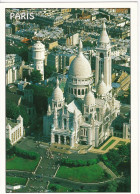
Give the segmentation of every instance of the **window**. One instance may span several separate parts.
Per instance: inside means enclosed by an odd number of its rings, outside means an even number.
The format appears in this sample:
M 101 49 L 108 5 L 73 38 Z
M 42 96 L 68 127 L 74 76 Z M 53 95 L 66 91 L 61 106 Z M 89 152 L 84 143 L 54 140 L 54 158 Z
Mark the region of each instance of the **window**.
M 82 89 L 82 95 L 84 95 L 84 89 Z
M 85 120 L 88 121 L 88 117 L 86 117 Z
M 104 54 L 102 53 L 100 53 L 100 58 L 104 58 Z
M 17 139 L 17 129 L 16 131 L 16 141 Z
M 11 137 L 11 141 L 13 144 L 13 133 Z
M 80 95 L 80 89 L 78 89 L 78 95 Z
M 19 137 L 19 128 L 18 130 L 18 139 Z
M 74 90 L 74 94 L 76 95 L 77 94 L 77 90 L 75 88 Z
M 71 87 L 71 94 L 73 94 L 73 89 Z
M 64 129 L 66 129 L 66 118 L 64 118 Z

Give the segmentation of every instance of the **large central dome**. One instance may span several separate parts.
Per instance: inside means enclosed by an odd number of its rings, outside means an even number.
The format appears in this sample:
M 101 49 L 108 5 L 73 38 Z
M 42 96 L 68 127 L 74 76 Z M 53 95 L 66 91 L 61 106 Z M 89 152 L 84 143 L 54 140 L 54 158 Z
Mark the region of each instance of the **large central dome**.
M 74 76 L 72 77 L 84 78 L 88 78 L 92 76 L 92 73 L 90 64 L 83 54 L 81 50 L 82 50 L 82 44 L 80 41 L 79 48 L 79 53 L 78 55 L 72 62 L 69 69 L 69 75 Z

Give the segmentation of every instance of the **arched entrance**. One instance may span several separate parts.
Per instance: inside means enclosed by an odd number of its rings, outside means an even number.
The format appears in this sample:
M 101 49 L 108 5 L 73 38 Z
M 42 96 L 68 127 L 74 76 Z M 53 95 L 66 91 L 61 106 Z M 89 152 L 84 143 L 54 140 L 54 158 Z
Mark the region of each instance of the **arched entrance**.
M 66 139 L 66 145 L 70 145 L 70 137 L 67 136 Z
M 55 135 L 55 143 L 58 143 L 58 135 Z
M 64 136 L 61 136 L 60 138 L 61 144 L 64 144 Z

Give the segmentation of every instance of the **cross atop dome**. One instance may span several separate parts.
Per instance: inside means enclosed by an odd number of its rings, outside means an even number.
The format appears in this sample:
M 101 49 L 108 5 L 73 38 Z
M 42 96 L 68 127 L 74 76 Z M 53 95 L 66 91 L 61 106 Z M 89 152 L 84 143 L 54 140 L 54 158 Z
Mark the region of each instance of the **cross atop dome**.
M 81 53 L 83 48 L 83 45 L 81 39 L 79 39 L 79 53 Z
M 105 19 L 104 21 L 103 19 L 103 26 L 102 24 L 103 30 L 104 32 L 106 29 Z

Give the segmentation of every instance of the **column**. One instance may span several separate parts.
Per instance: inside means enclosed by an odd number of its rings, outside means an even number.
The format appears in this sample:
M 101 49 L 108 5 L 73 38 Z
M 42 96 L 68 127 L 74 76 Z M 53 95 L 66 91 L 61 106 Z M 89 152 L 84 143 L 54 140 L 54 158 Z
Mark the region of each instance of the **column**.
M 58 135 L 58 144 L 61 144 L 60 137 L 60 135 Z
M 71 135 L 70 138 L 70 147 L 74 147 L 74 142 L 73 135 Z
M 66 136 L 64 136 L 64 145 L 66 145 Z
M 99 143 L 99 127 L 97 126 L 95 126 L 95 147 L 98 147 Z
M 108 57 L 105 57 L 104 60 L 104 81 L 108 87 L 109 84 L 109 70 Z
M 69 127 L 69 118 L 67 118 L 66 123 L 66 128 L 68 131 Z
M 95 77 L 95 87 L 98 83 L 99 79 L 99 56 L 96 56 L 96 69 L 95 74 L 96 72 Z
M 14 81 L 18 80 L 17 79 L 17 70 L 15 68 L 14 72 L 15 74 Z
M 111 80 L 112 72 L 112 67 L 111 56 L 109 59 L 109 71 L 110 69 L 109 78 L 109 85 L 111 88 L 112 78 Z
M 51 143 L 55 143 L 55 140 L 54 135 L 55 134 L 51 133 Z
M 62 129 L 64 129 L 64 118 L 62 116 Z
M 92 145 L 92 137 L 91 128 L 86 129 L 88 130 L 88 145 Z

